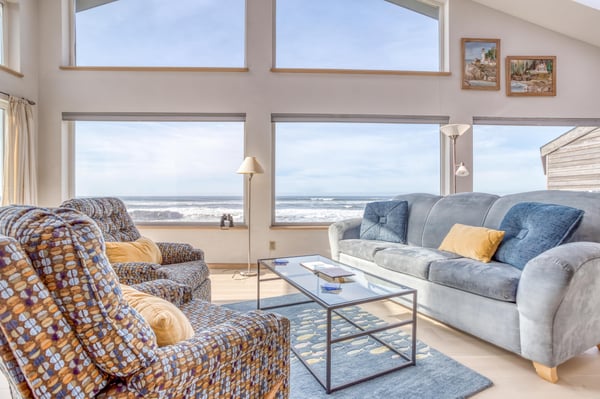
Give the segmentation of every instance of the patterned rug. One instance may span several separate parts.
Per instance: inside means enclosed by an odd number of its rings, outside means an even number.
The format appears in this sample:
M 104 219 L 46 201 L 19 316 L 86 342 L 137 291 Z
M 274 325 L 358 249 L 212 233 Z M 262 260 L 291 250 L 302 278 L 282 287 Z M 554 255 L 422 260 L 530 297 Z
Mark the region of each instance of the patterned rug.
M 332 393 L 327 396 L 324 389 L 297 358 L 292 353 L 291 370 L 291 399 L 352 398 L 452 399 L 467 398 L 491 386 L 490 380 L 430 347 L 421 341 L 417 341 L 416 360 L 417 364 Z M 412 349 L 410 335 L 401 329 L 394 329 L 375 334 L 377 340 L 367 336 L 352 339 L 334 345 L 332 351 L 332 385 L 338 385 L 396 366 L 405 361 L 402 357 L 378 341 L 383 340 L 395 349 L 410 358 Z M 296 350 L 318 375 L 325 376 L 326 322 L 326 311 L 316 304 L 304 304 L 272 310 L 290 319 L 291 325 L 291 342 Z M 359 307 L 344 308 L 343 316 L 364 328 L 371 328 L 384 326 L 388 323 Z M 337 338 L 359 331 L 340 316 L 334 316 L 332 323 L 332 335 Z M 300 293 L 260 301 L 263 306 L 295 302 L 304 298 Z M 246 301 L 224 306 L 235 310 L 246 311 L 255 309 L 256 301 Z

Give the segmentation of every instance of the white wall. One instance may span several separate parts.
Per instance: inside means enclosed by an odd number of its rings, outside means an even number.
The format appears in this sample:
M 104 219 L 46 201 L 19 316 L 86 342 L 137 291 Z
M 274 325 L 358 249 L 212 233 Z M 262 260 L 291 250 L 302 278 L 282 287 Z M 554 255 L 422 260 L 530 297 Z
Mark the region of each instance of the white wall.
M 0 70 L 0 90 L 13 95 L 29 99 L 37 103 L 38 99 L 39 86 L 38 77 L 39 55 L 39 34 L 38 11 L 38 4 L 37 0 L 23 0 L 18 3 L 9 4 L 10 9 L 16 9 L 18 17 L 18 21 L 11 21 L 12 24 L 17 24 L 17 36 L 11 33 L 9 38 L 10 42 L 11 69 L 21 73 L 25 77 L 19 77 L 2 70 Z M 38 107 L 34 107 L 34 122 L 37 126 L 37 111 Z M 14 16 L 12 10 L 8 16 Z
M 40 199 L 43 205 L 56 206 L 64 199 L 65 171 L 61 161 L 67 156 L 61 131 L 61 112 L 242 112 L 247 114 L 246 154 L 256 155 L 267 171 L 253 180 L 253 254 L 258 257 L 306 253 L 328 253 L 327 234 L 325 229 L 270 229 L 272 187 L 271 162 L 272 143 L 270 113 L 394 114 L 403 115 L 449 115 L 452 122 L 471 122 L 472 116 L 533 117 L 598 117 L 597 92 L 600 87 L 600 49 L 535 26 L 467 0 L 451 0 L 450 19 L 450 66 L 452 75 L 435 77 L 419 76 L 300 74 L 271 73 L 272 59 L 272 0 L 248 0 L 248 73 L 61 71 L 61 0 L 45 0 L 40 3 L 41 26 L 40 109 Z M 509 97 L 505 95 L 503 73 L 500 91 L 460 90 L 460 37 L 500 38 L 502 57 L 509 55 L 557 55 L 557 97 Z M 246 262 L 246 231 L 239 229 L 228 230 L 184 227 L 143 229 L 143 233 L 157 240 L 186 241 L 204 249 L 210 262 Z M 471 165 L 471 137 L 462 137 L 459 141 L 459 158 Z M 460 179 L 459 191 L 471 189 L 471 179 Z M 269 254 L 268 240 L 277 241 L 277 250 Z

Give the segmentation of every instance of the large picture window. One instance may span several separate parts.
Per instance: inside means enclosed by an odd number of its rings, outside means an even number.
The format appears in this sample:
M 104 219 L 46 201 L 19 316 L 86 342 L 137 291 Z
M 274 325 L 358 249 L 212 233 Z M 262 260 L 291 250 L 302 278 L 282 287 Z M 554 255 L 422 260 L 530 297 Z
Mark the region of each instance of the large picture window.
M 473 191 L 493 193 L 501 195 L 526 191 L 543 190 L 547 188 L 547 181 L 539 148 L 572 129 L 572 126 L 542 126 L 496 125 L 473 125 Z
M 414 192 L 440 193 L 440 124 L 330 122 L 275 122 L 275 196 L 274 224 L 320 224 L 355 217 L 362 217 L 365 204 L 371 201 L 389 199 L 398 194 Z
M 75 50 L 76 66 L 106 66 L 233 67 L 243 67 L 245 63 L 245 0 L 119 0 L 75 0 Z
M 117 196 L 124 200 L 131 215 L 136 222 L 147 223 L 199 223 L 218 224 L 223 213 L 232 215 L 236 223 L 243 222 L 243 176 L 234 173 L 243 158 L 244 126 L 243 121 L 205 122 L 201 121 L 185 122 L 141 121 L 80 121 L 74 121 L 74 148 L 75 168 L 74 193 L 76 197 L 99 196 Z
M 440 19 L 440 6 L 431 1 L 408 0 L 276 0 L 276 67 L 281 68 L 381 70 L 430 71 L 437 72 L 441 70 Z

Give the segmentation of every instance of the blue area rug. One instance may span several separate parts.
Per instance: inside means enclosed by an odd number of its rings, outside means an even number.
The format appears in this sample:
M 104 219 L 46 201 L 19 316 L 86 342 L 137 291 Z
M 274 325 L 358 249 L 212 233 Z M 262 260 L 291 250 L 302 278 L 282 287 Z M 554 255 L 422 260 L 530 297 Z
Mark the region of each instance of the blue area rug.
M 490 380 L 421 342 L 417 340 L 416 366 L 411 366 L 341 390 L 327 395 L 324 389 L 299 360 L 292 353 L 291 368 L 291 399 L 348 398 L 456 399 L 469 397 L 491 386 Z M 385 369 L 402 361 L 399 355 L 370 337 L 360 337 L 334 345 L 332 353 L 332 382 L 336 385 Z M 305 360 L 321 375 L 325 376 L 325 344 L 326 312 L 317 304 L 304 304 L 272 310 L 290 319 L 291 325 L 291 343 Z M 384 340 L 410 358 L 411 353 L 410 336 L 399 328 L 376 334 L 377 338 Z M 344 315 L 363 327 L 381 326 L 387 323 L 358 307 L 344 308 Z M 333 318 L 332 329 L 334 337 L 340 337 L 358 331 L 339 316 Z M 295 302 L 306 298 L 300 294 L 294 294 L 260 301 L 261 305 L 266 306 Z M 256 300 L 223 305 L 233 310 L 246 311 L 255 309 Z

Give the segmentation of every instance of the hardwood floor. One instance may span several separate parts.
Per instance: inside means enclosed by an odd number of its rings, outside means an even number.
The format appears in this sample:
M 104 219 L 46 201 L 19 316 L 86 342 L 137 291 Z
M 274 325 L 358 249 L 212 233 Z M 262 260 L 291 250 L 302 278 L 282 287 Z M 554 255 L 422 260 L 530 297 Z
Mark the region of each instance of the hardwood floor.
M 559 382 L 555 385 L 544 381 L 537 376 L 531 362 L 511 353 L 425 317 L 419 315 L 418 326 L 418 339 L 487 377 L 493 381 L 494 386 L 474 396 L 478 399 L 518 399 L 522 398 L 565 399 L 575 398 L 596 399 L 600 397 L 600 351 L 594 347 L 558 367 Z M 244 268 L 239 265 L 220 265 L 211 269 L 213 302 L 219 304 L 256 299 L 256 277 L 242 278 L 238 272 Z M 276 296 L 296 292 L 292 288 L 280 280 L 260 285 L 263 296 Z M 384 318 L 396 318 L 406 310 L 397 304 L 387 303 L 372 310 L 378 316 Z M 8 385 L 3 375 L 0 375 L 0 399 L 10 398 Z

